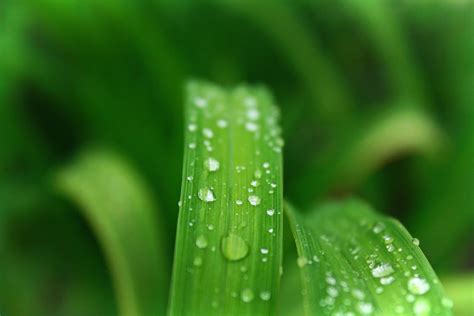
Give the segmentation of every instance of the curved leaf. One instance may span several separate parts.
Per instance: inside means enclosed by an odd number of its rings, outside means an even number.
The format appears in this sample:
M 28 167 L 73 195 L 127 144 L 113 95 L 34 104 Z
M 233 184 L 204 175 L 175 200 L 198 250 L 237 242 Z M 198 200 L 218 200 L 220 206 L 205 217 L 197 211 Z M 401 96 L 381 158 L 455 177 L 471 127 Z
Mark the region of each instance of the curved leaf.
M 200 83 L 190 83 L 187 89 L 186 117 L 187 121 L 181 201 L 176 242 L 173 277 L 169 310 L 170 315 L 271 315 L 275 314 L 279 286 L 282 249 L 282 166 L 280 130 L 277 124 L 278 112 L 270 95 L 263 88 L 239 87 L 229 92 L 210 84 Z
M 121 315 L 126 316 L 159 315 L 164 313 L 166 306 L 167 274 L 168 269 L 163 251 L 154 213 L 156 209 L 155 204 L 145 185 L 134 170 L 118 156 L 112 153 L 103 151 L 85 153 L 75 162 L 60 172 L 57 177 L 57 185 L 59 190 L 76 202 L 91 225 L 101 244 L 111 270 Z
M 306 315 L 451 315 L 451 301 L 446 298 L 442 287 L 436 275 L 418 245 L 419 241 L 413 238 L 398 221 L 376 213 L 363 203 L 352 199 L 347 201 L 326 204 L 307 217 L 297 214 L 289 204 L 287 209 L 299 253 L 298 264 L 301 270 Z

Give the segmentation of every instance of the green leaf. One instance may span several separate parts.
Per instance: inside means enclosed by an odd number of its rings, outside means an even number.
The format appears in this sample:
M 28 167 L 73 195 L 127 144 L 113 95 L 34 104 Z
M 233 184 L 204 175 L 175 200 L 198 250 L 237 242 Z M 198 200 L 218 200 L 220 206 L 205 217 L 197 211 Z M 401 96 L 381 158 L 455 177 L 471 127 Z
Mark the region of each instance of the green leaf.
M 135 171 L 118 155 L 105 151 L 94 151 L 84 153 L 78 160 L 60 172 L 57 177 L 57 185 L 60 190 L 79 205 L 81 211 L 91 225 L 105 253 L 112 275 L 121 315 L 128 316 L 155 315 L 164 313 L 166 307 L 167 271 L 166 261 L 155 217 L 156 206 L 146 186 Z
M 187 86 L 186 118 L 187 122 L 181 199 L 169 313 L 175 315 L 275 315 L 279 284 L 282 253 L 282 163 L 280 131 L 278 124 L 278 111 L 271 96 L 263 88 L 242 86 L 228 91 L 207 83 L 192 83 Z
M 301 270 L 306 315 L 346 315 L 351 312 L 357 315 L 451 315 L 451 301 L 445 297 L 443 289 L 436 275 L 419 247 L 419 241 L 413 238 L 398 221 L 375 213 L 370 207 L 354 199 L 341 202 L 328 203 L 309 215 L 304 217 L 295 212 L 289 204 L 287 208 L 299 255 L 297 263 Z

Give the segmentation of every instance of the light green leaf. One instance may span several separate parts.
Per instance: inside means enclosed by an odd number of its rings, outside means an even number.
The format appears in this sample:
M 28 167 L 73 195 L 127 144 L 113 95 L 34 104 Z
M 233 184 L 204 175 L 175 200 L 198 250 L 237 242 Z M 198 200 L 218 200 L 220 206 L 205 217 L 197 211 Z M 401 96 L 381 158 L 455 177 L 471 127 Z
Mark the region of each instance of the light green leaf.
M 305 310 L 307 315 L 360 315 L 451 315 L 451 301 L 445 297 L 443 289 L 436 275 L 419 247 L 419 241 L 413 238 L 398 221 L 375 213 L 370 207 L 354 199 L 326 204 L 306 217 L 301 216 L 288 205 L 287 209 L 299 253 L 298 262 L 301 272 L 304 294 Z
M 91 225 L 105 253 L 112 275 L 121 315 L 126 316 L 159 315 L 163 314 L 166 308 L 166 298 L 168 269 L 155 216 L 156 206 L 146 186 L 135 171 L 117 155 L 104 151 L 97 151 L 84 153 L 78 160 L 60 172 L 57 177 L 57 184 L 59 189 L 78 204 L 84 215 Z
M 278 124 L 278 111 L 266 89 L 242 86 L 230 91 L 205 83 L 192 83 L 187 86 L 186 117 L 186 134 L 182 188 L 169 313 L 175 315 L 275 315 L 280 277 L 280 270 L 282 255 L 282 163 L 280 131 Z

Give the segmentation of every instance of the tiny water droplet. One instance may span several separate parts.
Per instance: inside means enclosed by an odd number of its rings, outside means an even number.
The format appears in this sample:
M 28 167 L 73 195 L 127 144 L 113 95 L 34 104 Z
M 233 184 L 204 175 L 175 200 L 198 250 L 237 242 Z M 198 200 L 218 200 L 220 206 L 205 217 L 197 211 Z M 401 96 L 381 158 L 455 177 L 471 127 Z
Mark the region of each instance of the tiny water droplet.
M 188 126 L 188 130 L 191 132 L 195 132 L 197 129 L 197 125 L 193 123 L 190 123 Z
M 203 235 L 199 235 L 196 239 L 195 243 L 197 247 L 201 249 L 205 249 L 208 245 L 208 243 L 207 238 Z
M 424 279 L 422 278 L 416 277 L 412 277 L 408 282 L 408 289 L 412 294 L 421 295 L 422 295 L 429 291 L 430 287 L 429 283 Z
M 208 103 L 207 100 L 201 97 L 196 97 L 194 100 L 195 105 L 200 108 L 202 108 L 206 107 Z
M 414 238 L 413 237 L 412 242 L 415 246 L 419 246 L 420 245 L 420 241 L 416 238 Z
M 306 257 L 302 256 L 297 258 L 297 263 L 298 267 L 302 268 L 305 267 L 308 263 L 308 259 Z
M 270 251 L 266 248 L 261 248 L 260 251 L 262 254 L 268 254 L 269 252 Z
M 222 238 L 221 245 L 221 251 L 223 255 L 227 260 L 232 261 L 238 261 L 244 259 L 248 255 L 249 251 L 249 247 L 247 243 L 239 236 L 234 234 L 230 234 Z
M 193 265 L 197 267 L 202 266 L 202 264 L 203 262 L 201 257 L 195 257 L 193 261 Z
M 393 273 L 394 273 L 394 269 L 392 267 L 389 263 L 384 263 L 374 267 L 371 271 L 373 276 L 377 278 L 385 277 Z
M 254 206 L 258 206 L 261 202 L 261 198 L 260 197 L 255 195 L 252 195 L 248 197 L 248 200 L 250 204 Z
M 217 124 L 219 128 L 226 128 L 228 126 L 228 122 L 226 120 L 222 119 L 221 119 L 217 121 Z
M 244 303 L 248 303 L 254 300 L 254 294 L 252 290 L 248 288 L 246 288 L 242 290 L 241 294 L 241 298 Z
M 258 187 L 259 183 L 257 180 L 253 180 L 251 183 L 251 186 L 256 187 Z
M 380 279 L 380 283 L 383 285 L 388 285 L 392 283 L 396 279 L 392 276 L 388 276 L 390 277 L 384 277 Z
M 426 316 L 430 315 L 431 307 L 429 300 L 428 300 L 424 298 L 418 298 L 414 304 L 413 308 L 413 312 L 418 316 Z
M 269 216 L 273 216 L 275 212 L 275 210 L 273 209 L 268 209 L 266 212 L 267 215 Z
M 271 298 L 271 292 L 269 291 L 262 291 L 259 296 L 260 296 L 261 300 L 265 301 L 269 301 Z
M 357 306 L 360 313 L 364 315 L 369 315 L 373 313 L 373 306 L 371 303 L 361 302 L 357 304 Z
M 199 190 L 198 195 L 199 199 L 200 199 L 205 202 L 210 203 L 208 202 L 213 202 L 216 200 L 215 196 L 213 192 L 210 188 L 203 188 Z
M 259 128 L 260 127 L 256 124 L 252 122 L 247 122 L 245 125 L 246 130 L 250 132 L 254 132 L 258 130 Z
M 236 200 L 236 204 L 238 205 L 242 205 L 243 203 L 243 201 L 241 200 Z
M 208 171 L 213 172 L 217 171 L 220 167 L 220 162 L 215 159 L 211 157 L 210 157 L 204 161 L 204 165 L 205 167 Z
M 385 229 L 385 225 L 381 222 L 379 222 L 375 224 L 373 228 L 373 232 L 376 234 L 380 233 L 381 232 Z
M 212 130 L 208 128 L 204 128 L 203 131 L 202 130 L 204 136 L 208 138 L 212 138 L 214 135 L 213 131 Z

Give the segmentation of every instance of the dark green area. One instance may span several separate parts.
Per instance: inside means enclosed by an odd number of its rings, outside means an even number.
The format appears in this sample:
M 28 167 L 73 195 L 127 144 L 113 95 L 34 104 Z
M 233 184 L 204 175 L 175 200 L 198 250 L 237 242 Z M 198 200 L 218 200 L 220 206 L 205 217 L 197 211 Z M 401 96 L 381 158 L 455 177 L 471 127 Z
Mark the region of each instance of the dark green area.
M 183 139 L 183 84 L 190 78 L 203 78 L 229 87 L 243 82 L 265 84 L 273 93 L 281 108 L 285 143 L 285 197 L 303 209 L 323 200 L 355 194 L 400 220 L 421 243 L 421 248 L 439 275 L 473 271 L 472 232 L 474 220 L 474 5 L 472 1 L 376 1 L 282 0 L 257 4 L 251 1 L 51 0 L 2 0 L 0 4 L 0 314 L 5 315 L 116 315 L 117 309 L 111 275 L 98 239 L 75 205 L 55 190 L 53 177 L 91 145 L 111 150 L 128 163 L 157 201 L 155 226 L 164 236 L 165 267 L 171 267 L 180 189 Z

